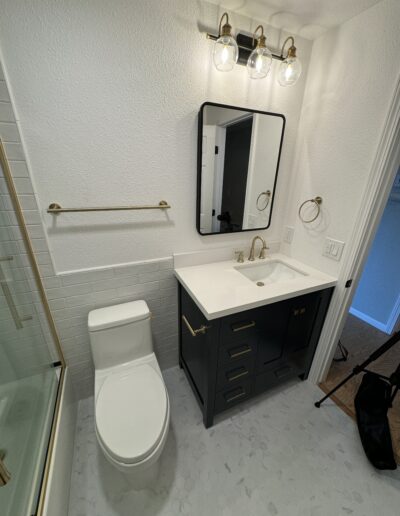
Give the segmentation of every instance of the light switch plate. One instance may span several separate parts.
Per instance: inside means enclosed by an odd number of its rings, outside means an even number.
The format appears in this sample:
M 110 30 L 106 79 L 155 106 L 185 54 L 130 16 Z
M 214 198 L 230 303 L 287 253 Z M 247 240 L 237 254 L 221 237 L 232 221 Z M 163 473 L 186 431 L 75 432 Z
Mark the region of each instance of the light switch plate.
M 293 240 L 294 232 L 294 227 L 290 226 L 286 226 L 284 229 L 283 241 L 286 243 L 291 244 Z
M 324 244 L 323 255 L 331 259 L 338 261 L 340 261 L 340 260 L 342 256 L 345 243 L 341 241 L 335 240 L 327 237 L 325 240 Z

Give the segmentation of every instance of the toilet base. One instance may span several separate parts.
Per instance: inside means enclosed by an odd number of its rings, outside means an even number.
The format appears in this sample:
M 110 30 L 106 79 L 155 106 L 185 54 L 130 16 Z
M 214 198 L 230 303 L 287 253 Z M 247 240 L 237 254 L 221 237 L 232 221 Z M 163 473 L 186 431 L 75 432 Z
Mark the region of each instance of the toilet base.
M 143 490 L 151 488 L 154 488 L 158 478 L 160 469 L 160 463 L 161 462 L 157 461 L 148 467 L 141 470 L 132 470 L 127 472 L 123 474 L 130 487 L 135 490 Z

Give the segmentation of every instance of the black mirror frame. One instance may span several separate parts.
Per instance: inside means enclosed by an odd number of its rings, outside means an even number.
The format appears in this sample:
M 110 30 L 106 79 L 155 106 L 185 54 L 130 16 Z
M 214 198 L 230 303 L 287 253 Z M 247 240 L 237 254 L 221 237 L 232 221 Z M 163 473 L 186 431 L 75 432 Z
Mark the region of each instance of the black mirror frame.
M 218 235 L 228 235 L 235 233 L 264 230 L 270 227 L 271 223 L 274 201 L 277 182 L 283 143 L 283 141 L 286 123 L 286 119 L 284 115 L 275 113 L 257 110 L 234 106 L 211 102 L 206 101 L 201 105 L 198 116 L 198 136 L 197 169 L 197 188 L 196 211 L 196 227 L 197 231 L 201 236 Z M 202 158 L 202 138 L 203 116 L 203 111 L 206 106 L 212 106 L 259 114 L 274 116 L 282 118 L 283 122 L 282 131 L 277 162 L 275 177 L 273 188 L 273 194 L 271 200 L 271 205 L 268 222 L 267 226 L 259 228 L 242 229 L 225 233 L 217 232 L 205 233 L 201 233 L 200 228 L 200 216 L 201 194 L 201 180 Z

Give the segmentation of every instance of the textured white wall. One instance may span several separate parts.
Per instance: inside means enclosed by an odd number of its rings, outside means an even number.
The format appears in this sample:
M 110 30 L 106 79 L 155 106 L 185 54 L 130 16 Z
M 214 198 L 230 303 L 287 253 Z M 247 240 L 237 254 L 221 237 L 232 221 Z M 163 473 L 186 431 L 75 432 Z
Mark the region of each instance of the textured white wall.
M 283 250 L 321 270 L 334 275 L 339 273 L 342 262 L 336 262 L 322 256 L 324 239 L 328 236 L 348 243 L 360 205 L 362 195 L 366 186 L 371 167 L 400 71 L 399 61 L 400 49 L 400 2 L 396 0 L 383 1 L 314 41 L 302 111 L 293 176 L 295 180 L 291 197 L 288 201 L 289 212 L 286 223 L 295 226 L 294 240 L 291 246 L 283 244 Z M 317 196 L 323 197 L 322 217 L 318 223 L 307 225 L 302 224 L 297 217 L 297 210 L 301 201 Z
M 26 0 L 3 0 L 0 21 L 0 42 L 4 63 L 18 115 L 53 259 L 58 272 L 169 256 L 174 252 L 193 250 L 238 241 L 249 243 L 250 235 L 200 237 L 195 230 L 197 112 L 202 102 L 207 100 L 282 113 L 286 116 L 287 122 L 272 225 L 265 235 L 270 240 L 279 239 L 287 206 L 287 196 L 311 42 L 296 37 L 296 44 L 303 63 L 304 74 L 296 87 L 284 89 L 277 84 L 275 74 L 278 62 L 274 62 L 270 77 L 262 81 L 250 81 L 243 66 L 228 74 L 217 72 L 211 64 L 212 43 L 199 32 L 199 24 L 215 30 L 221 13 L 217 6 L 193 0 L 173 0 L 168 2 L 129 0 L 99 0 L 60 2 L 45 0 L 33 3 Z M 71 214 L 54 217 L 44 213 L 45 208 L 54 200 L 65 206 L 155 203 L 164 198 L 173 205 L 167 215 L 156 211 L 127 213 Z M 257 27 L 257 22 L 232 14 L 231 19 L 233 26 L 248 30 Z M 279 48 L 286 35 L 275 29 L 267 29 L 268 44 Z
M 152 324 L 154 349 L 162 369 L 178 364 L 178 310 L 176 281 L 173 277 L 173 257 L 131 264 L 60 275 L 55 273 L 37 205 L 37 196 L 34 191 L 9 94 L 0 62 L 0 137 L 3 142 L 15 188 L 17 192 L 51 310 L 69 369 L 71 380 L 80 397 L 93 395 L 93 368 L 87 326 L 88 312 L 97 308 L 139 299 L 146 300 L 152 312 Z M 26 252 L 20 230 L 0 167 L 0 239 L 2 254 L 13 256 L 13 261 L 4 269 L 20 315 L 32 315 L 32 320 L 24 322 L 24 329 L 17 332 L 10 318 L 10 312 L 0 295 L 1 336 L 7 344 L 0 361 L 0 375 L 10 380 L 42 370 L 43 365 L 58 359 Z

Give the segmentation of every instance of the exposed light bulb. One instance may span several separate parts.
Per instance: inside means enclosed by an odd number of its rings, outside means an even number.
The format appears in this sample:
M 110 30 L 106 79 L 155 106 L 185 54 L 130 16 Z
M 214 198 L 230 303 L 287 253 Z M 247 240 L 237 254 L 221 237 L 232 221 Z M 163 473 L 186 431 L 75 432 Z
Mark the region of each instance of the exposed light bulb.
M 238 60 L 238 46 L 234 38 L 231 33 L 232 28 L 228 21 L 228 17 L 227 13 L 224 13 L 221 18 L 220 25 L 219 36 L 214 45 L 213 54 L 213 59 L 215 67 L 220 71 L 231 71 Z M 221 27 L 222 21 L 225 16 L 226 18 L 226 23 Z
M 262 33 L 258 40 L 256 48 L 252 51 L 248 59 L 247 64 L 247 69 L 249 77 L 255 79 L 260 79 L 265 77 L 268 75 L 271 65 L 272 59 L 272 55 L 265 43 L 266 39 L 263 33 L 263 29 L 261 25 L 257 27 L 256 31 L 261 28 Z
M 295 84 L 299 78 L 302 70 L 301 61 L 297 58 L 296 53 L 296 48 L 293 41 L 293 45 L 289 48 L 287 56 L 281 63 L 279 69 L 278 77 L 278 81 L 281 86 L 290 86 Z M 292 37 L 287 39 L 293 39 Z

